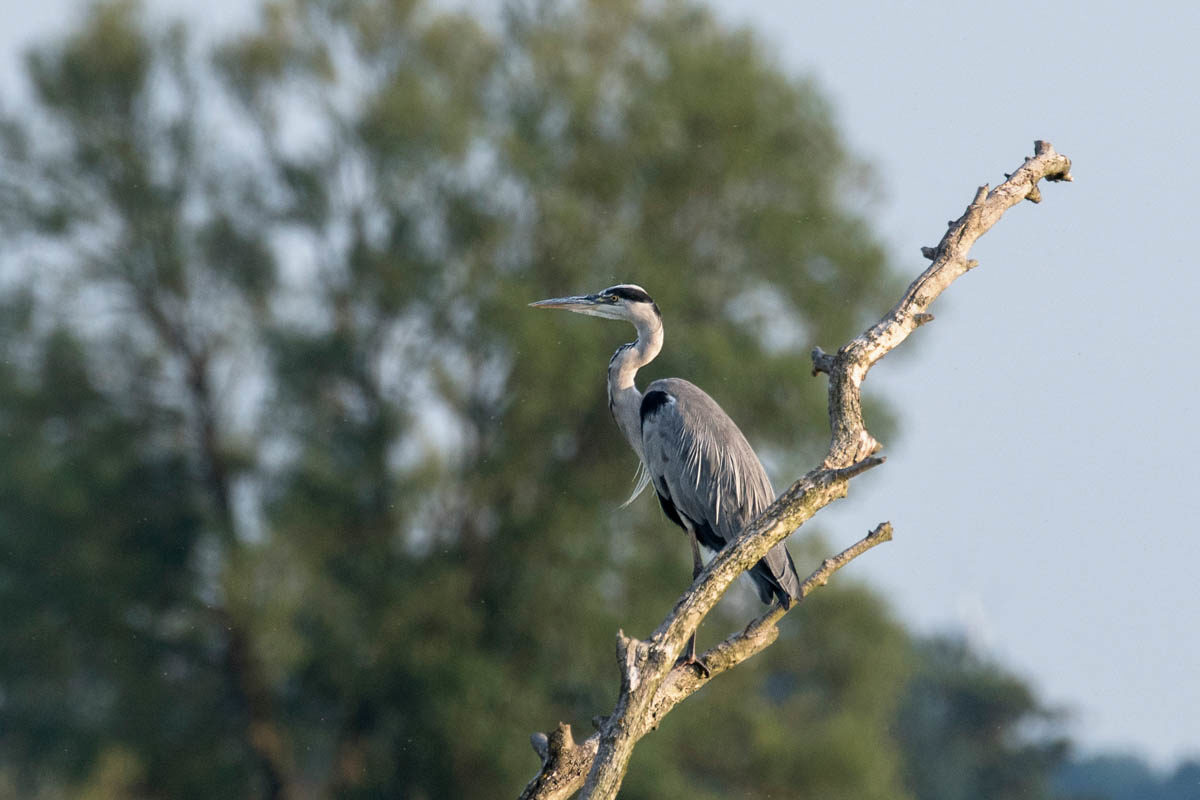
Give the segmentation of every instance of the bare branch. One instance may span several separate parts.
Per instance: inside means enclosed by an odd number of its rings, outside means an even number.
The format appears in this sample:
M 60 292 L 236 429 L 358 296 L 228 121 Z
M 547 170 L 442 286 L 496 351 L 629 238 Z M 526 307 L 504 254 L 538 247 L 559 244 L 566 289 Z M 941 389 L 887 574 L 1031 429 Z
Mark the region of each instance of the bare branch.
M 916 328 L 930 319 L 927 315 L 930 305 L 953 281 L 979 263 L 966 257 L 973 244 L 998 221 L 1005 211 L 1023 199 L 1040 200 L 1039 180 L 1070 181 L 1070 159 L 1056 152 L 1050 142 L 1036 141 L 1035 156 L 1029 158 L 1000 185 L 990 191 L 986 185 L 979 188 L 963 215 L 951 223 L 936 248 L 923 248 L 922 253 L 934 261 L 914 280 L 900 300 L 880 321 L 840 349 L 835 357 L 822 359 L 820 371 L 830 374 L 829 403 L 832 437 L 825 464 L 829 466 L 847 465 L 877 451 L 881 445 L 867 432 L 862 416 L 860 387 L 871 367 L 881 358 L 900 344 Z M 814 353 L 814 370 L 818 362 Z
M 675 663 L 652 699 L 648 731 L 657 728 L 658 722 L 675 706 L 705 685 L 716 676 L 731 669 L 770 646 L 779 636 L 777 624 L 790 609 L 777 604 L 748 624 L 744 630 L 734 634 L 702 654 L 701 659 L 709 669 L 706 676 L 690 665 Z M 531 738 L 534 749 L 543 760 L 543 768 L 521 795 L 520 800 L 568 798 L 584 785 L 598 749 L 600 732 L 594 733 L 578 746 L 570 739 L 570 727 L 560 722 L 559 731 L 566 728 L 566 737 L 536 733 Z M 855 544 L 823 562 L 801 585 L 799 598 L 792 608 L 827 581 L 832 574 L 866 550 L 891 539 L 892 525 L 884 522 Z M 595 719 L 596 728 L 603 729 L 610 717 Z
M 551 736 L 535 735 L 534 746 L 543 759 L 542 769 L 520 797 L 528 800 L 569 797 L 582 786 L 584 798 L 615 798 L 636 742 L 654 728 L 671 708 L 716 676 L 768 647 L 778 636 L 777 623 L 789 610 L 777 605 L 702 656 L 709 674 L 675 662 L 685 643 L 734 580 L 823 507 L 847 494 L 850 479 L 884 462 L 874 454 L 882 447 L 866 429 L 861 407 L 861 385 L 871 367 L 918 327 L 933 320 L 927 308 L 955 279 L 979 264 L 966 256 L 974 242 L 998 221 L 1005 211 L 1023 199 L 1040 202 L 1039 180 L 1070 181 L 1070 161 L 1047 142 L 1037 141 L 1033 156 L 995 188 L 980 187 L 961 218 L 950 222 L 938 246 L 921 250 L 932 262 L 885 316 L 831 356 L 817 347 L 812 352 L 813 374 L 828 373 L 831 443 L 822 465 L 803 476 L 711 561 L 653 634 L 645 642 L 618 633 L 616 653 L 621 676 L 621 693 L 612 714 L 597 721 L 598 732 L 576 745 L 563 724 Z M 802 584 L 799 601 L 827 582 L 833 573 L 872 547 L 891 539 L 892 525 L 883 522 L 862 540 L 823 562 Z

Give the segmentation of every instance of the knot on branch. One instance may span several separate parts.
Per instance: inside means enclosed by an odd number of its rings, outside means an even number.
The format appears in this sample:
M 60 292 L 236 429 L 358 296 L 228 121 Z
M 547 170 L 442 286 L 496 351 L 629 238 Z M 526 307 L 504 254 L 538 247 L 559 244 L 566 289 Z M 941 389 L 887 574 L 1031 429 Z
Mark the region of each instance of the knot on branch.
M 848 428 L 850 435 L 830 447 L 830 452 L 823 463 L 823 467 L 832 470 L 831 479 L 840 480 L 843 476 L 832 474 L 839 471 L 834 464 L 852 461 L 851 466 L 843 469 L 855 470 L 844 476 L 846 478 L 852 477 L 865 469 L 854 469 L 859 465 L 870 459 L 873 455 L 883 449 L 883 445 L 869 433 L 863 425 L 860 419 L 850 421 L 859 428 L 856 434 L 852 428 Z M 866 468 L 882 463 L 884 459 L 880 458 Z
M 846 467 L 830 470 L 829 476 L 831 480 L 848 480 L 885 462 L 887 457 L 879 456 L 871 456 L 862 459 Z
M 560 722 L 555 730 L 548 735 L 540 732 L 531 735 L 531 744 L 542 760 L 542 767 L 538 774 L 526 787 L 520 800 L 566 800 L 582 786 L 587 770 L 595 757 L 597 737 L 593 736 L 580 745 L 575 742 L 570 725 Z
M 885 521 L 880 523 L 866 536 L 866 541 L 874 544 L 891 541 L 893 537 L 893 525 L 889 522 Z
M 571 726 L 560 721 L 556 729 L 548 735 L 541 732 L 533 733 L 530 738 L 532 747 L 542 760 L 543 767 L 548 767 L 561 762 L 564 757 L 577 747 L 572 733 Z
M 1059 171 L 1045 174 L 1045 179 L 1052 182 L 1073 182 L 1073 177 L 1070 173 L 1070 160 L 1058 153 L 1050 142 L 1043 140 L 1035 140 L 1034 144 L 1036 157 L 1057 157 L 1062 159 L 1065 163 L 1065 167 Z
M 811 351 L 811 358 L 813 363 L 812 374 L 814 377 L 820 373 L 831 374 L 834 364 L 834 357 L 826 353 L 818 346 Z
M 560 722 L 555 731 L 551 733 L 548 739 L 548 743 L 550 751 L 556 753 L 563 753 L 571 750 L 575 748 L 576 744 L 573 738 L 571 726 L 568 724 Z
M 622 690 L 630 692 L 635 691 L 641 683 L 642 673 L 650 658 L 650 647 L 646 642 L 627 636 L 622 629 L 617 632 L 616 655 L 622 678 Z

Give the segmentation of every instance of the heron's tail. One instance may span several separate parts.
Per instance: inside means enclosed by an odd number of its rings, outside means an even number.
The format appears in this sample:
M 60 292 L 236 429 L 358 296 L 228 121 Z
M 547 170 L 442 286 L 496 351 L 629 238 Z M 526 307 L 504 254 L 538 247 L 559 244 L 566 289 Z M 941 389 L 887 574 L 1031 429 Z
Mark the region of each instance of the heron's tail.
M 758 590 L 759 596 L 763 603 L 769 604 L 776 600 L 789 608 L 800 596 L 800 581 L 793 561 L 784 543 L 781 542 L 774 547 L 757 563 L 748 571 Z

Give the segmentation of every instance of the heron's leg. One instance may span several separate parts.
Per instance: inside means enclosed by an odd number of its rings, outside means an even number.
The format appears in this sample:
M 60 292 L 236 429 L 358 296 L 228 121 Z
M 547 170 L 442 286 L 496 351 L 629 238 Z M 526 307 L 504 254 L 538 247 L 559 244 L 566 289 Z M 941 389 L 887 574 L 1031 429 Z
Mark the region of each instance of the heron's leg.
M 689 641 L 686 652 L 680 659 L 680 663 L 695 664 L 706 678 L 711 674 L 707 667 L 696 655 L 696 636 L 694 632 Z M 694 531 L 689 528 L 688 532 L 693 558 L 693 582 L 703 570 L 703 565 L 698 540 Z
M 703 563 L 697 536 L 694 531 L 689 531 L 689 536 L 693 560 L 693 581 L 703 571 Z

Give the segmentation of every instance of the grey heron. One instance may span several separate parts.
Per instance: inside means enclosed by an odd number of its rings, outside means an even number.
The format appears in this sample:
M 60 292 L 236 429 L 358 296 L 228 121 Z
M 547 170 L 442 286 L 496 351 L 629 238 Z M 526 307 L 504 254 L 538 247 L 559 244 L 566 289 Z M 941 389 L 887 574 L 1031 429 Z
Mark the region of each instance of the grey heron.
M 637 331 L 637 340 L 617 348 L 608 365 L 608 401 L 614 420 L 640 460 L 639 479 L 628 504 L 651 482 L 665 515 L 689 535 L 693 559 L 693 580 L 703 569 L 699 546 L 715 552 L 722 548 L 775 499 L 775 492 L 761 463 L 737 425 L 708 394 L 690 382 L 675 377 L 652 381 L 643 395 L 635 384 L 635 374 L 657 356 L 663 344 L 662 315 L 657 305 L 641 286 L 623 283 L 589 295 L 554 298 L 529 304 L 535 308 L 559 309 L 632 323 Z M 780 542 L 748 571 L 763 603 L 777 600 L 787 607 L 799 596 L 800 582 L 787 548 Z M 694 634 L 683 661 L 708 669 L 696 659 Z

